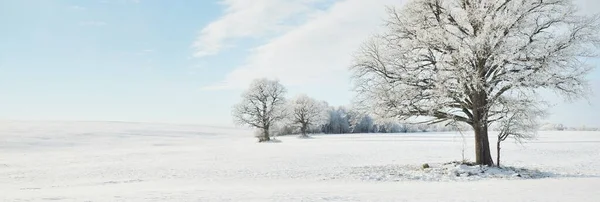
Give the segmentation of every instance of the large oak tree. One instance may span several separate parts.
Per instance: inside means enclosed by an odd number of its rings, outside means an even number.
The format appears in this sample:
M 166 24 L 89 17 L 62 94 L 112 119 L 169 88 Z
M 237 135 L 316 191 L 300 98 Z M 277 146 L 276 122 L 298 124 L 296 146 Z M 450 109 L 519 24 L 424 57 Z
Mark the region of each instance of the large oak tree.
M 447 122 L 463 122 L 473 127 L 475 136 L 476 164 L 493 165 L 488 138 L 488 127 L 493 123 L 506 118 L 504 100 L 519 100 L 521 95 L 536 96 L 539 90 L 546 89 L 571 98 L 586 94 L 586 75 L 592 68 L 585 63 L 587 57 L 594 57 L 598 42 L 598 18 L 579 15 L 571 0 L 411 0 L 400 9 L 388 8 L 389 16 L 385 24 L 385 31 L 371 38 L 357 53 L 352 68 L 359 100 L 363 104 L 374 107 L 375 114 L 403 119 L 420 117 L 430 123 Z

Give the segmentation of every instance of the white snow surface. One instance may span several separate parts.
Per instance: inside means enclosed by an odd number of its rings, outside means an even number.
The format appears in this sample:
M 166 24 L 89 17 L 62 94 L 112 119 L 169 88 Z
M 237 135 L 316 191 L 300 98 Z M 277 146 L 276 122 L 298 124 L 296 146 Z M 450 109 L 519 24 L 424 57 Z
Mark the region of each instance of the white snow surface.
M 509 171 L 490 168 L 480 175 L 476 173 L 482 168 L 442 163 L 462 160 L 461 151 L 465 143 L 465 158 L 473 160 L 473 136 L 467 131 L 464 142 L 459 133 L 367 134 L 337 135 L 317 135 L 310 139 L 301 139 L 294 136 L 276 138 L 282 142 L 270 144 L 258 143 L 250 130 L 223 127 L 117 122 L 41 122 L 1 121 L 0 126 L 0 201 L 544 201 L 600 201 L 600 132 L 540 132 L 539 137 L 522 145 L 509 140 L 503 143 L 503 164 L 516 168 L 525 168 L 533 172 L 535 179 L 515 175 Z M 423 170 L 420 165 L 429 163 L 433 168 Z M 491 133 L 492 146 L 495 134 Z

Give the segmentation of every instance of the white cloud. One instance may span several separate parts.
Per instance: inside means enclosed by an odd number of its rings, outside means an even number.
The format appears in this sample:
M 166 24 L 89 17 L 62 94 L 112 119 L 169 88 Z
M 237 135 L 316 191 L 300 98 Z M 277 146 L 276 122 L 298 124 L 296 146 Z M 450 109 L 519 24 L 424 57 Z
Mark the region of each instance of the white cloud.
M 372 34 L 381 27 L 385 14 L 385 5 L 401 4 L 399 0 L 343 0 L 334 4 L 325 12 L 313 17 L 304 23 L 295 27 L 279 37 L 273 38 L 267 43 L 253 49 L 244 64 L 228 74 L 224 80 L 216 84 L 205 87 L 204 90 L 213 90 L 245 88 L 251 80 L 261 77 L 279 78 L 283 84 L 292 86 L 313 83 L 322 83 L 333 82 L 337 83 L 348 82 L 348 73 L 347 69 L 352 59 L 352 53 Z
M 221 0 L 221 3 L 226 7 L 224 15 L 217 20 L 202 29 L 199 36 L 193 45 L 196 50 L 194 56 L 199 57 L 213 55 L 230 46 L 237 39 L 262 37 L 275 34 L 280 32 L 288 27 L 290 21 L 303 21 L 308 17 L 319 11 L 315 8 L 320 4 L 329 2 L 332 0 L 227 0 Z

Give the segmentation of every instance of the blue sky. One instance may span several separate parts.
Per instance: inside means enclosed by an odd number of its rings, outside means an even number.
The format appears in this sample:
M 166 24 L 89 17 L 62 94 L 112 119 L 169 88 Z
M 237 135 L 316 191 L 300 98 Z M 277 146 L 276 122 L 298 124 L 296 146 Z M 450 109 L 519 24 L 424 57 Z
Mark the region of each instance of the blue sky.
M 215 2 L 203 1 L 153 1 L 137 2 L 125 1 L 2 1 L 0 8 L 0 22 L 3 26 L 3 34 L 0 52 L 0 87 L 2 97 L 1 118 L 13 119 L 117 120 L 132 121 L 205 121 L 208 115 L 218 116 L 228 109 L 223 101 L 238 98 L 233 93 L 202 92 L 200 87 L 216 81 L 228 71 L 227 66 L 233 66 L 235 61 L 217 57 L 200 60 L 193 58 L 191 45 L 201 28 L 219 16 L 221 8 Z M 233 52 L 223 57 L 240 58 L 239 54 Z M 219 117 L 223 123 L 224 117 Z
M 289 89 L 289 96 L 304 93 L 335 105 L 349 104 L 352 97 L 347 69 L 352 53 L 363 40 L 379 28 L 385 5 L 402 3 L 396 0 L 365 1 L 361 0 L 260 0 L 253 1 L 235 0 L 212 1 L 104 0 L 76 1 L 72 0 L 0 0 L 0 24 L 2 28 L 0 43 L 0 119 L 25 120 L 81 120 L 165 122 L 231 125 L 230 107 L 237 102 L 242 90 L 252 78 L 264 76 L 280 79 Z M 552 111 L 551 122 L 561 122 L 571 125 L 600 125 L 600 99 L 595 95 L 590 97 L 589 102 L 579 101 L 573 104 L 559 104 Z M 596 94 L 600 94 L 600 71 L 596 70 L 590 77 Z M 578 0 L 582 5 L 598 3 L 589 0 Z M 596 59 L 593 64 L 600 64 Z M 549 97 L 556 102 L 560 100 Z

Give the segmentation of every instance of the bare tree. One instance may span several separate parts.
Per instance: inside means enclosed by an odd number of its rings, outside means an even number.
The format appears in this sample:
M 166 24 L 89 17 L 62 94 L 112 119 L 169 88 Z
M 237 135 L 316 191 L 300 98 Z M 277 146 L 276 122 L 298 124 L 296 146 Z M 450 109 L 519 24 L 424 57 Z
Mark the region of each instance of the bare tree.
M 503 118 L 496 123 L 500 132 L 498 133 L 496 146 L 497 152 L 496 165 L 500 168 L 501 146 L 501 142 L 505 141 L 509 137 L 520 143 L 524 140 L 531 139 L 535 137 L 540 126 L 539 120 L 546 115 L 546 110 L 542 109 L 539 103 L 544 103 L 535 99 L 530 99 L 535 96 L 530 96 L 520 95 L 529 99 L 513 99 L 506 97 L 500 100 L 499 102 L 502 107 Z
M 482 165 L 493 165 L 488 137 L 488 128 L 490 124 L 505 118 L 499 101 L 512 92 L 523 92 L 527 95 L 535 95 L 541 89 L 547 89 L 570 98 L 577 98 L 587 93 L 585 75 L 593 68 L 585 63 L 586 57 L 594 57 L 599 43 L 598 32 L 598 17 L 579 16 L 571 0 L 411 0 L 402 9 L 388 8 L 389 17 L 385 24 L 387 29 L 367 42 L 356 55 L 352 68 L 359 104 L 374 106 L 374 113 L 381 116 L 404 119 L 416 118 L 427 123 L 433 123 L 457 121 L 469 124 L 474 129 L 476 163 Z
M 301 133 L 301 137 L 308 137 L 307 130 L 309 126 L 322 124 L 326 119 L 327 112 L 324 103 L 318 101 L 303 94 L 290 101 L 290 105 L 291 121 L 293 124 L 297 124 L 300 128 Z
M 233 113 L 234 121 L 240 125 L 246 125 L 260 129 L 259 142 L 270 141 L 270 136 L 269 131 L 271 126 L 276 122 L 285 118 L 285 100 L 284 98 L 286 91 L 285 87 L 275 80 L 261 79 L 257 79 L 250 84 L 250 88 L 243 93 L 241 102 L 233 107 Z

